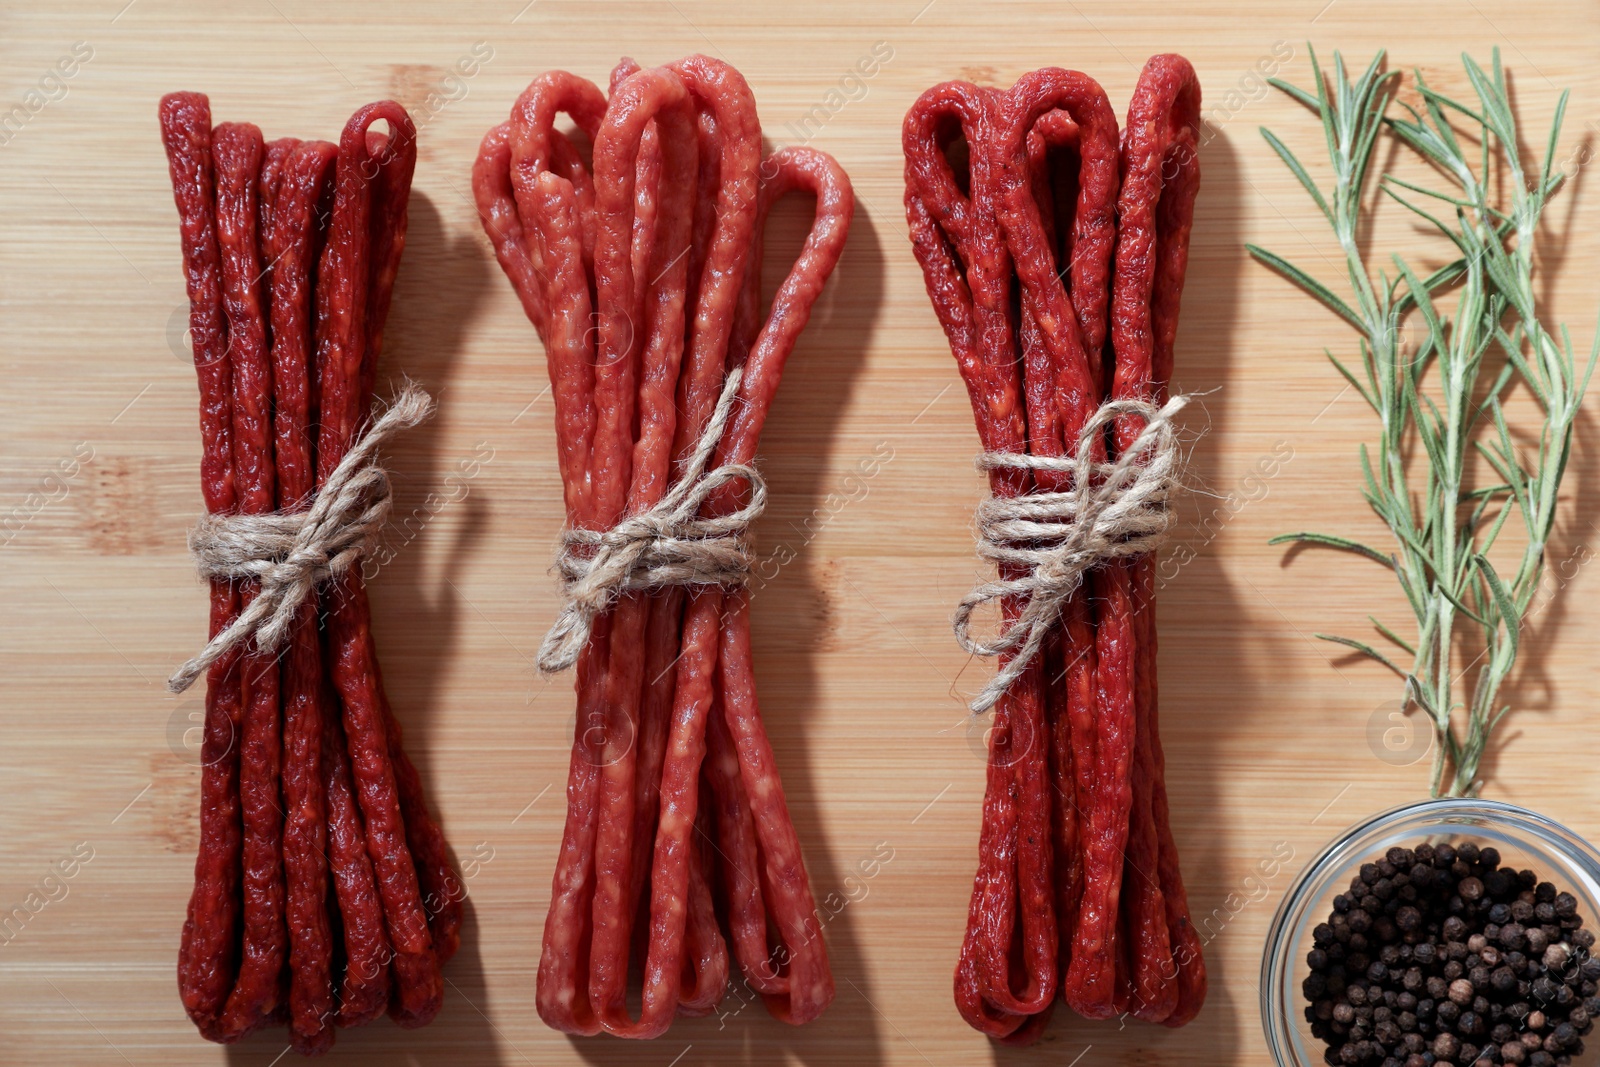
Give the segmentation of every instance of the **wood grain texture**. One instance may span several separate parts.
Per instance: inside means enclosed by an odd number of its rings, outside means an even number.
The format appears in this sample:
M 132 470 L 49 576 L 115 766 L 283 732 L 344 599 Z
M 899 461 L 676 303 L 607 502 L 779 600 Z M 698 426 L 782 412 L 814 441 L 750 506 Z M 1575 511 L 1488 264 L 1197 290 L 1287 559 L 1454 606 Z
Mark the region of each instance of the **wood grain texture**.
M 382 1024 L 340 1036 L 334 1062 L 445 1064 L 1262 1064 L 1256 973 L 1262 936 L 1291 869 L 1253 895 L 1246 875 L 1283 847 L 1297 867 L 1352 820 L 1425 793 L 1427 763 L 1379 758 L 1394 679 L 1312 640 L 1313 630 L 1357 631 L 1370 610 L 1402 622 L 1392 578 L 1359 560 L 1268 548 L 1269 535 L 1310 525 L 1376 535 L 1357 494 L 1357 447 L 1372 423 L 1320 354 L 1354 338 L 1241 251 L 1252 240 L 1337 278 L 1325 226 L 1255 131 L 1264 123 L 1313 156 L 1321 138 L 1302 109 L 1260 89 L 1251 70 L 1287 50 L 1279 74 L 1307 83 L 1306 38 L 1363 62 L 1380 45 L 1442 86 L 1460 88 L 1458 52 L 1502 46 L 1528 129 L 1542 127 L 1562 86 L 1574 90 L 1565 145 L 1576 149 L 1600 129 L 1600 9 L 1582 0 L 1456 3 L 1287 0 L 1222 4 L 895 2 L 588 4 L 552 0 L 366 5 L 295 0 L 184 6 L 150 0 L 98 0 L 74 5 L 8 4 L 0 14 L 0 111 L 18 104 L 80 40 L 94 54 L 0 145 L 0 518 L 0 679 L 0 907 L 47 901 L 0 945 L 0 1063 L 271 1064 L 285 1048 L 276 1032 L 227 1051 L 201 1042 L 182 1015 L 173 966 L 194 860 L 198 771 L 185 735 L 200 699 L 168 697 L 161 680 L 204 639 L 205 595 L 184 555 L 184 529 L 199 510 L 194 374 L 185 360 L 177 233 L 154 111 L 165 90 L 206 90 L 218 120 L 253 120 L 269 135 L 333 136 L 356 105 L 392 94 L 412 109 L 422 132 L 411 230 L 387 336 L 384 377 L 413 376 L 440 398 L 441 414 L 392 450 L 400 502 L 394 557 L 372 584 L 379 644 L 397 713 L 469 880 L 469 920 L 439 1021 L 417 1033 Z M 723 56 L 748 75 L 772 144 L 805 140 L 838 156 L 861 203 L 843 263 L 793 361 L 763 440 L 772 504 L 758 531 L 763 552 L 794 558 L 760 589 L 753 620 L 764 709 L 817 892 L 855 898 L 827 926 L 840 996 L 822 1022 L 797 1032 L 732 999 L 723 1018 L 681 1022 L 652 1045 L 569 1040 L 542 1027 L 532 1008 L 536 955 L 560 825 L 573 704 L 569 679 L 540 679 L 531 657 L 557 603 L 548 569 L 561 517 L 548 392 L 539 348 L 481 234 L 467 193 L 474 146 L 536 72 L 562 66 L 599 80 L 621 54 L 656 64 L 698 50 Z M 969 525 L 980 490 L 971 415 L 906 243 L 901 211 L 900 117 L 919 91 L 950 76 L 1008 85 L 1020 72 L 1055 63 L 1097 76 L 1120 113 L 1146 56 L 1180 50 L 1200 71 L 1210 123 L 1177 366 L 1180 388 L 1212 391 L 1192 413 L 1191 479 L 1217 495 L 1188 498 L 1180 542 L 1194 551 L 1161 592 L 1163 722 L 1178 839 L 1196 913 L 1208 920 L 1212 997 L 1197 1023 L 1179 1032 L 1057 1019 L 1034 1051 L 998 1052 L 960 1023 L 949 983 L 975 862 L 983 741 L 961 706 L 990 668 L 959 653 L 947 626 L 952 606 L 978 573 Z M 1599 687 L 1589 646 L 1600 615 L 1587 545 L 1596 517 L 1596 423 L 1584 415 L 1554 556 L 1573 576 L 1535 627 L 1487 792 L 1600 833 L 1600 785 L 1574 754 L 1592 752 Z M 1547 298 L 1587 347 L 1600 251 L 1590 174 L 1562 202 L 1546 263 L 1562 269 Z M 481 40 L 494 50 L 476 77 L 448 83 L 449 69 Z M 845 78 L 879 41 L 894 53 L 863 89 Z M 783 213 L 769 263 L 797 247 L 800 213 Z M 80 842 L 93 856 L 63 882 L 51 872 Z M 858 866 L 890 849 L 893 858 L 865 879 Z M 1261 457 L 1276 455 L 1276 475 L 1251 478 Z M 1420 239 L 1388 211 L 1397 243 Z

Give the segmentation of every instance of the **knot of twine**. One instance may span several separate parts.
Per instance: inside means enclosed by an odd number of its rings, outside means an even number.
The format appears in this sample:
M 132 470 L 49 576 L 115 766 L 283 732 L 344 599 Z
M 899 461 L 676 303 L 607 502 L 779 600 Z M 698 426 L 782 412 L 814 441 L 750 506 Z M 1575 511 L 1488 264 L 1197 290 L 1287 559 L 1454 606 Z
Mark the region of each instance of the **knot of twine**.
M 737 587 L 746 583 L 752 566 L 747 539 L 748 527 L 765 510 L 766 483 L 752 465 L 726 464 L 707 470 L 734 410 L 743 368 L 730 371 L 713 413 L 674 487 L 654 506 L 624 518 L 605 531 L 571 528 L 564 532 L 557 566 L 565 602 L 537 652 L 539 670 L 554 674 L 575 664 L 590 636 L 594 620 L 628 592 L 694 585 Z M 699 518 L 700 507 L 724 484 L 745 481 L 751 492 L 746 505 L 724 516 Z
M 980 470 L 1013 469 L 1054 471 L 1073 475 L 1071 490 L 984 499 L 977 512 L 979 555 L 998 564 L 1029 568 L 1024 577 L 991 581 L 977 587 L 958 606 L 953 621 L 954 634 L 965 651 L 984 656 L 1014 653 L 968 707 L 976 714 L 991 708 L 1038 654 L 1049 631 L 1088 571 L 1101 562 L 1154 551 L 1165 539 L 1171 521 L 1167 502 L 1179 486 L 1180 450 L 1172 417 L 1189 402 L 1180 394 L 1160 408 L 1141 399 L 1105 402 L 1083 428 L 1074 457 L 1046 457 L 1006 453 L 983 453 L 978 460 Z M 980 605 L 1009 596 L 1027 596 L 1027 603 L 1017 617 L 991 643 L 975 639 L 970 632 L 971 613 Z M 1093 445 L 1112 421 L 1127 414 L 1144 418 L 1144 429 L 1114 462 L 1093 462 Z
M 257 579 L 260 589 L 247 607 L 167 680 L 170 691 L 182 692 L 231 649 L 254 637 L 256 649 L 270 654 L 283 644 L 302 604 L 320 584 L 345 574 L 377 538 L 392 508 L 392 491 L 387 472 L 378 464 L 377 452 L 390 435 L 424 421 L 434 410 L 434 400 L 417 385 L 407 384 L 385 413 L 360 436 L 326 479 L 305 511 L 258 514 L 207 514 L 190 533 L 189 548 L 203 579 Z

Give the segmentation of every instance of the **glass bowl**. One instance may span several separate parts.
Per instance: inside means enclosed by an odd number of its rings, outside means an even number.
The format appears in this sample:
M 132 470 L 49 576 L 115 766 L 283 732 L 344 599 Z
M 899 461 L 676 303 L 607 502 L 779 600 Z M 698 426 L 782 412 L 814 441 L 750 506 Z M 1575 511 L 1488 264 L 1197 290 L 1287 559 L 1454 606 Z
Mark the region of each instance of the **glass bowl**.
M 1600 852 L 1568 828 L 1535 812 L 1501 802 L 1477 799 L 1440 799 L 1395 808 L 1355 825 L 1335 839 L 1302 871 L 1287 892 L 1271 923 L 1263 956 L 1260 991 L 1262 1021 L 1269 1047 L 1279 1067 L 1321 1067 L 1327 1045 L 1312 1036 L 1304 1015 L 1306 1001 L 1300 986 L 1310 970 L 1305 961 L 1316 925 L 1327 920 L 1334 896 L 1346 890 L 1362 863 L 1381 855 L 1394 845 L 1409 847 L 1421 842 L 1458 844 L 1468 840 L 1500 850 L 1503 866 L 1530 870 L 1577 897 L 1586 927 L 1600 933 Z M 1585 1052 L 1573 1060 L 1574 1066 L 1600 1063 L 1600 1031 L 1600 1027 L 1585 1039 Z

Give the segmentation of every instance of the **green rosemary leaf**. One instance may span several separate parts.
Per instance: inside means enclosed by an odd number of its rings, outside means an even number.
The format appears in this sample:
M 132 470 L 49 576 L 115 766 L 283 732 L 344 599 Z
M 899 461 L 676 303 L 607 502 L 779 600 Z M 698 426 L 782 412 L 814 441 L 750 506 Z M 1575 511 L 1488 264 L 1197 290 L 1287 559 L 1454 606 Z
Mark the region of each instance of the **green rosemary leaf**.
M 1394 534 L 1414 556 L 1431 571 L 1438 571 L 1438 566 L 1435 555 L 1419 534 L 1403 516 L 1396 515 L 1386 517 Z
M 1318 639 L 1350 648 L 1370 657 L 1387 667 L 1403 678 L 1407 677 L 1407 673 L 1376 649 L 1370 645 L 1357 640 L 1340 636 L 1315 632 L 1314 636 Z
M 1450 588 L 1445 584 L 1441 583 L 1435 586 L 1435 591 L 1445 598 L 1454 608 L 1472 621 L 1486 628 L 1490 626 L 1489 621 L 1462 600 L 1456 591 Z
M 1503 626 L 1504 639 L 1509 649 L 1508 658 L 1513 661 L 1517 653 L 1520 627 L 1520 614 L 1501 581 L 1494 567 L 1486 557 L 1480 554 L 1474 557 L 1474 563 L 1493 594 L 1499 616 L 1498 622 Z
M 1523 497 L 1518 488 L 1521 480 L 1520 469 L 1506 457 L 1482 441 L 1473 441 L 1474 446 L 1509 488 L 1514 499 L 1520 507 Z
M 1357 329 L 1364 329 L 1363 320 L 1350 307 L 1323 284 L 1282 258 L 1253 244 L 1247 244 L 1246 249 L 1252 257 L 1282 274 L 1300 286 Z
M 1484 394 L 1484 400 L 1474 408 L 1471 426 L 1475 424 L 1485 412 L 1491 410 L 1491 405 L 1501 401 L 1501 396 L 1515 379 L 1516 369 L 1514 365 L 1508 362 L 1499 369 L 1494 380 Z
M 1378 404 L 1375 399 L 1344 364 L 1329 351 L 1325 350 L 1326 356 L 1339 372 L 1374 410 L 1380 410 Z
M 1319 189 L 1291 150 L 1266 128 L 1261 126 L 1260 131 L 1262 135 L 1306 190 L 1326 218 L 1331 221 L 1332 217 L 1330 210 Z
M 1415 655 L 1415 648 L 1396 633 L 1373 616 L 1369 615 L 1369 620 L 1379 632 L 1409 654 Z
M 1512 489 L 1508 482 L 1464 491 L 1460 494 L 1460 501 L 1464 503 L 1481 499 L 1491 499 L 1496 496 L 1507 493 Z
M 1478 542 L 1478 546 L 1482 552 L 1486 553 L 1491 550 L 1497 539 L 1500 532 L 1514 510 L 1526 516 L 1527 512 L 1521 508 L 1503 507 L 1496 515 L 1487 532 Z
M 1427 618 L 1429 609 L 1417 582 L 1402 567 L 1394 567 L 1400 586 L 1420 624 Z M 1419 635 L 1418 647 L 1422 649 L 1427 643 L 1427 636 Z M 1422 628 L 1427 629 L 1424 622 Z
M 1387 180 L 1380 188 L 1386 195 L 1412 212 L 1429 222 L 1444 236 L 1457 246 L 1464 255 L 1470 255 L 1472 250 L 1467 243 L 1454 229 L 1429 212 L 1412 203 L 1391 189 Z M 1439 194 L 1431 194 L 1453 203 L 1467 203 Z
M 1354 92 L 1359 123 L 1358 134 L 1354 142 L 1351 155 L 1356 164 L 1353 169 L 1352 184 L 1358 195 L 1364 187 L 1372 152 L 1372 147 L 1382 126 L 1382 115 L 1387 103 L 1387 85 L 1398 76 L 1398 72 L 1384 72 L 1380 69 L 1385 55 L 1381 50 L 1369 64 Z
M 1488 125 L 1486 116 L 1464 104 L 1436 90 L 1421 84 L 1419 75 L 1419 93 L 1429 105 L 1429 114 L 1435 124 L 1446 130 L 1450 130 L 1450 124 L 1443 114 L 1443 108 L 1454 110 L 1477 125 L 1484 126 Z M 1459 145 L 1457 145 L 1457 155 L 1459 156 Z M 1452 144 L 1454 139 L 1452 130 Z
M 1551 399 L 1547 392 L 1541 375 L 1537 374 L 1524 357 L 1521 344 L 1497 326 L 1496 337 L 1502 350 L 1506 356 L 1509 364 L 1513 366 L 1522 377 L 1526 386 L 1545 410 L 1550 410 Z
M 1360 542 L 1336 536 L 1311 532 L 1299 532 L 1274 536 L 1268 542 L 1269 546 L 1287 543 L 1310 543 L 1350 551 L 1364 556 L 1387 567 L 1393 568 L 1394 564 L 1392 558 Z
M 1318 112 L 1321 118 L 1330 160 L 1338 158 L 1337 136 L 1334 124 L 1334 113 L 1327 96 L 1324 75 L 1313 46 L 1308 40 L 1307 45 L 1308 54 L 1312 67 L 1318 105 Z M 1335 52 L 1336 61 L 1339 55 Z
M 1503 146 L 1513 149 L 1506 162 L 1520 170 L 1520 162 L 1515 151 L 1517 140 L 1515 119 L 1505 95 L 1503 80 L 1499 65 L 1498 49 L 1495 49 L 1496 78 L 1492 81 L 1472 57 L 1463 53 L 1462 59 L 1470 81 L 1482 104 L 1482 121 L 1500 141 Z
M 1320 113 L 1321 107 L 1317 97 L 1280 78 L 1272 77 L 1267 80 L 1270 85 L 1289 95 L 1312 110 Z
M 1554 189 L 1551 184 L 1555 157 L 1560 133 L 1569 97 L 1569 90 L 1563 90 L 1559 96 L 1547 143 L 1546 152 L 1541 166 L 1540 195 L 1545 196 Z M 1557 175 L 1555 180 L 1558 182 L 1565 175 Z
M 1520 506 L 1526 509 L 1529 505 L 1530 484 L 1529 476 L 1518 460 L 1516 450 L 1504 412 L 1503 407 L 1497 399 L 1492 399 L 1490 406 L 1500 447 L 1499 454 L 1504 464 L 1502 476 L 1511 486 Z
M 1442 321 L 1432 299 L 1430 291 L 1414 273 L 1404 260 L 1396 255 L 1395 262 L 1414 301 L 1414 305 L 1423 316 L 1428 328 L 1430 338 L 1442 349 L 1447 347 L 1446 335 Z
M 1449 122 L 1443 113 L 1444 108 L 1454 109 L 1478 125 L 1484 125 L 1484 118 L 1464 105 L 1428 86 L 1419 70 L 1414 73 L 1417 91 L 1423 99 L 1433 133 L 1447 149 L 1451 158 L 1464 160 L 1459 143 Z
M 1460 207 L 1473 207 L 1472 201 L 1456 197 L 1412 183 L 1391 175 L 1384 175 L 1382 180 L 1387 185 L 1396 185 L 1419 194 L 1444 201 Z
M 1588 360 L 1581 382 L 1577 385 L 1573 402 L 1574 408 L 1578 399 L 1587 393 L 1589 383 L 1597 363 L 1600 359 L 1600 325 L 1597 325 Z M 1572 349 L 1570 338 L 1564 324 L 1562 330 L 1564 338 L 1570 377 L 1573 368 Z

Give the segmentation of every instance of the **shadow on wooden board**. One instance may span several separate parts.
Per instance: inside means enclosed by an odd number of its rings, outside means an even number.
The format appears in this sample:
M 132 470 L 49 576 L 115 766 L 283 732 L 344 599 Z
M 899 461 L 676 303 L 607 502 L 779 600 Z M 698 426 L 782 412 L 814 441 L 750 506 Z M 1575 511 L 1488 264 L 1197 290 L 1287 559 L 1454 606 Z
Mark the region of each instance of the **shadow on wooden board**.
M 460 457 L 439 455 L 440 433 L 427 423 L 395 439 L 388 451 L 399 485 L 388 535 L 395 541 L 373 590 L 386 609 L 375 617 L 375 640 L 387 666 L 384 677 L 411 758 L 417 765 L 434 814 L 449 828 L 439 809 L 441 786 L 431 755 L 441 709 L 447 697 L 440 686 L 448 665 L 458 648 L 462 603 L 456 581 L 469 555 L 479 547 L 487 526 L 487 507 L 481 494 L 472 492 L 459 467 Z M 380 366 L 380 395 L 397 393 L 404 378 L 415 381 L 433 396 L 441 411 L 449 409 L 451 384 L 462 355 L 463 335 L 490 286 L 500 282 L 484 245 L 475 232 L 450 233 L 430 197 L 413 193 L 406 249 Z M 445 967 L 446 997 L 438 1019 L 424 1031 L 406 1033 L 386 1024 L 387 1046 L 398 1051 L 419 1043 L 444 1047 L 447 1059 L 465 1063 L 501 1063 L 500 1033 L 494 1026 L 480 954 L 481 920 L 470 896 L 465 900 L 460 949 Z M 433 555 L 443 566 L 425 569 L 416 538 L 448 536 L 452 543 Z M 452 841 L 452 857 L 459 872 L 461 841 Z M 448 509 L 451 523 L 434 525 Z

